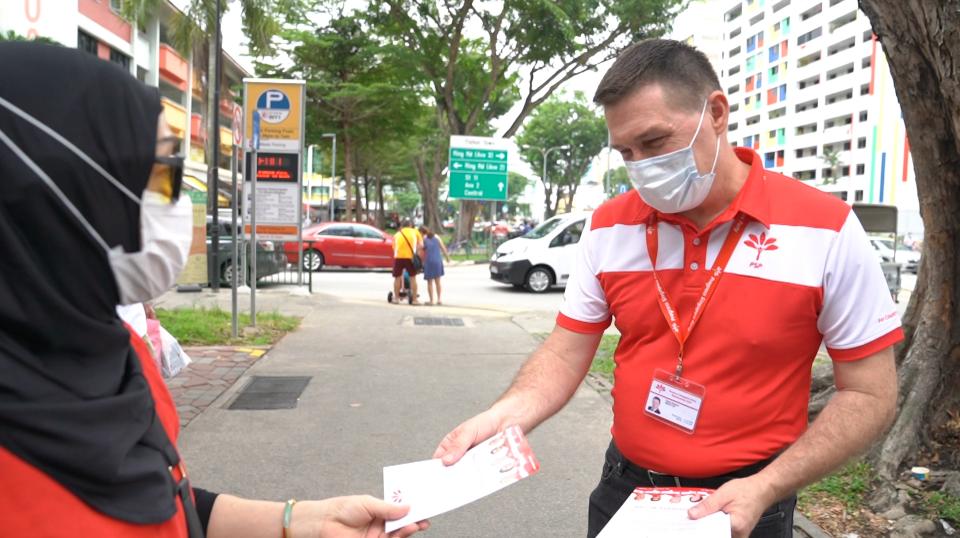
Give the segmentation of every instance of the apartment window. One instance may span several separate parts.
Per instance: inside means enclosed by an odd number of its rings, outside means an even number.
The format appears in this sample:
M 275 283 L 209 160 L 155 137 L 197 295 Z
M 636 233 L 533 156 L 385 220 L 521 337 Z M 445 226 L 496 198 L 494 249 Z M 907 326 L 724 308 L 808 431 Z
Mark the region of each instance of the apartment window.
M 740 65 L 738 64 L 730 69 L 728 73 L 728 75 L 734 75 L 740 72 Z
M 738 2 L 736 6 L 732 9 L 726 12 L 724 16 L 725 22 L 730 22 L 739 18 L 742 14 L 742 5 Z
M 762 12 L 750 19 L 750 23 L 751 25 L 755 25 L 764 19 L 764 13 Z
M 771 110 L 768 114 L 768 118 L 771 119 L 775 119 L 781 117 L 782 117 L 786 114 L 786 110 L 784 106 L 780 108 L 775 110 Z
M 800 59 L 797 64 L 798 67 L 803 67 L 807 65 L 813 64 L 821 59 L 821 52 L 817 52 L 809 55 L 805 57 Z
M 871 41 L 872 39 L 873 34 L 872 29 L 868 29 L 863 33 L 862 37 L 862 41 L 865 42 Z
M 738 46 L 733 49 L 731 49 L 728 55 L 729 58 L 732 58 L 738 55 L 741 51 L 741 47 Z
M 727 89 L 727 93 L 728 95 L 732 95 L 736 93 L 740 90 L 739 84 L 732 86 Z
M 860 94 L 861 96 L 869 94 L 869 84 L 863 84 L 860 89 Z
M 121 13 L 123 8 L 123 0 L 110 0 L 110 9 L 114 11 L 116 13 Z
M 736 37 L 740 35 L 742 31 L 742 29 L 738 27 L 730 32 L 728 38 L 732 38 Z
M 830 0 L 830 2 L 829 6 L 832 7 L 844 0 Z
M 773 168 L 775 165 L 775 152 L 769 152 L 764 154 L 764 168 Z
M 868 118 L 868 111 L 861 111 L 859 115 L 859 121 L 861 121 L 862 122 L 867 120 Z
M 864 197 L 864 191 L 862 190 L 856 190 L 855 193 L 855 202 L 859 202 L 863 201 Z
M 798 171 L 791 175 L 795 178 L 802 181 L 806 181 L 815 179 L 816 175 L 816 170 L 805 170 L 803 171 Z
M 728 130 L 732 132 L 732 131 L 736 131 L 738 128 L 738 123 L 734 122 L 729 125 Z
M 732 103 L 730 106 L 730 112 L 733 113 L 738 111 L 739 109 L 739 103 Z
M 810 78 L 799 82 L 798 85 L 798 89 L 804 89 L 808 87 L 817 85 L 820 81 L 820 75 L 815 76 Z
M 866 148 L 866 138 L 864 137 L 859 137 L 857 141 L 857 147 L 858 149 L 862 149 Z
M 809 148 L 804 148 L 796 150 L 795 153 L 796 158 L 812 157 L 817 155 L 817 147 L 807 147 Z
M 787 88 L 786 84 L 782 84 L 779 88 L 779 100 L 782 101 L 786 99 L 787 93 Z
M 851 143 L 850 141 L 846 141 L 847 142 L 844 142 L 842 147 L 844 151 L 852 149 L 851 148 Z M 849 173 L 849 169 L 848 172 L 846 173 Z
M 818 27 L 798 37 L 798 41 L 797 44 L 801 46 L 821 36 L 822 34 L 822 27 Z
M 781 24 L 782 33 L 785 37 L 789 32 L 790 28 L 790 17 L 785 17 L 787 18 L 784 18 Z
M 130 57 L 116 50 L 111 48 L 110 51 L 110 61 L 119 65 L 126 69 L 129 69 Z
M 872 64 L 871 57 L 869 56 L 863 58 L 861 63 L 861 67 L 865 69 L 871 67 L 871 62 Z
M 821 13 L 822 11 L 822 3 L 817 3 L 816 5 L 805 11 L 801 15 L 801 20 L 805 21 Z
M 756 86 L 755 85 L 756 77 L 752 75 L 748 77 L 747 78 L 745 82 L 745 90 L 748 91 L 752 91 L 754 90 Z
M 830 28 L 830 32 L 832 33 L 856 20 L 857 13 L 856 9 L 830 22 L 829 26 Z
M 752 136 L 748 136 L 743 138 L 743 146 L 746 147 L 752 147 Z
M 818 99 L 813 100 L 799 104 L 795 108 L 795 112 L 802 112 L 818 108 Z
M 96 38 L 82 31 L 78 31 L 78 49 L 85 51 L 94 55 L 98 55 L 98 42 Z
M 783 0 L 773 5 L 773 12 L 775 13 L 784 8 L 790 5 L 790 0 Z
M 777 61 L 780 57 L 780 45 L 774 45 L 768 49 L 768 61 L 773 62 Z
M 760 120 L 760 117 L 761 116 L 757 115 L 747 119 L 746 123 L 748 126 L 757 124 Z
M 855 38 L 851 37 L 847 39 L 833 45 L 828 48 L 828 56 L 831 56 L 848 49 L 854 47 L 855 43 Z
M 817 126 L 816 122 L 811 124 L 804 125 L 796 128 L 796 134 L 799 135 L 807 134 L 815 132 L 817 130 Z
M 772 88 L 767 91 L 767 104 L 770 105 L 775 104 L 777 101 L 777 92 L 776 88 Z
M 780 167 L 784 166 L 784 162 L 785 152 L 784 150 L 780 150 L 776 152 L 776 167 Z
M 758 73 L 756 76 L 756 88 L 759 89 L 762 87 L 762 73 Z
M 746 46 L 746 50 L 748 53 L 751 52 L 756 49 L 756 38 L 757 37 L 753 36 L 747 39 Z
M 856 167 L 856 174 L 859 175 L 864 175 L 865 171 L 865 165 L 863 164 L 857 164 Z

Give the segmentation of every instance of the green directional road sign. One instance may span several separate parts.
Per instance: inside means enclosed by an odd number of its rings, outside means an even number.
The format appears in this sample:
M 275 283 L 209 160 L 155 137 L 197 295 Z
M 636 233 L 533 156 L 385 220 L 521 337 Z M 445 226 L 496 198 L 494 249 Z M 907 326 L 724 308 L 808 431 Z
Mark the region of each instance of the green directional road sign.
M 463 136 L 451 136 L 449 160 L 450 198 L 503 201 L 507 200 L 508 170 L 508 147 L 503 139 Z

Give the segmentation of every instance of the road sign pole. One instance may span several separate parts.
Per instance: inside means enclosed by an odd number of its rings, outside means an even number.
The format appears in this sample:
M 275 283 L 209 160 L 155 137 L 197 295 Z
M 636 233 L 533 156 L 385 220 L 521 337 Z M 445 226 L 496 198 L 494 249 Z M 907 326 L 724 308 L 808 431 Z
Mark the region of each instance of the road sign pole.
M 251 326 L 256 327 L 256 299 L 257 277 L 257 211 L 256 205 L 257 197 L 257 159 L 258 149 L 255 145 L 251 154 L 251 183 L 252 187 L 251 198 L 251 248 L 250 260 L 251 272 L 249 277 L 251 292 Z M 255 132 L 255 141 L 259 143 L 259 133 Z
M 232 199 L 231 223 L 232 247 L 233 251 L 231 261 L 233 268 L 232 272 L 231 293 L 232 331 L 232 337 L 238 338 L 238 272 L 240 267 L 239 260 L 239 244 L 237 219 L 238 215 L 239 191 L 237 177 L 239 147 L 235 144 L 232 150 L 231 155 Z

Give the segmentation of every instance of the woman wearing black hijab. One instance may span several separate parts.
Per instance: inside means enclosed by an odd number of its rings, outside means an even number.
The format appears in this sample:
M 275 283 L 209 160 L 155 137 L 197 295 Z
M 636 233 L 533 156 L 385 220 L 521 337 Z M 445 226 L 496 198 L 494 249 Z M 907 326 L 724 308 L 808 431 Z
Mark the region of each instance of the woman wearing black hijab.
M 175 407 L 144 344 L 116 317 L 115 304 L 140 299 L 173 282 L 189 247 L 182 203 L 176 203 L 182 168 L 155 89 L 147 87 L 116 66 L 77 50 L 29 43 L 0 43 L 0 64 L 9 75 L 0 79 L 0 536 L 143 536 L 171 538 L 269 536 L 383 536 L 383 520 L 401 518 L 408 510 L 365 496 L 282 503 L 248 500 L 191 489 L 176 447 L 178 424 Z M 407 536 L 427 526 L 410 525 L 390 536 Z

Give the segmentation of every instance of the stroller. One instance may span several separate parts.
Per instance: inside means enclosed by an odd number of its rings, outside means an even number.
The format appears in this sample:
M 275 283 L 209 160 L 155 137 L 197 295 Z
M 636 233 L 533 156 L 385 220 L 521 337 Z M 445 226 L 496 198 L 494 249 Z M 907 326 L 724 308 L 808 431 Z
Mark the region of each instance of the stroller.
M 414 298 L 410 288 L 410 276 L 406 269 L 403 272 L 401 288 L 397 300 L 399 302 L 406 298 L 407 304 L 413 304 Z M 394 294 L 391 290 L 387 295 L 387 299 L 388 303 L 393 303 L 394 299 Z

